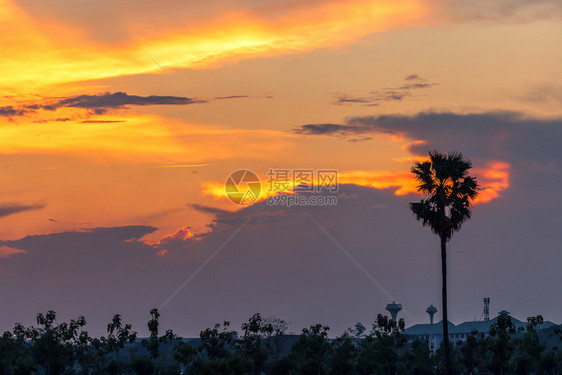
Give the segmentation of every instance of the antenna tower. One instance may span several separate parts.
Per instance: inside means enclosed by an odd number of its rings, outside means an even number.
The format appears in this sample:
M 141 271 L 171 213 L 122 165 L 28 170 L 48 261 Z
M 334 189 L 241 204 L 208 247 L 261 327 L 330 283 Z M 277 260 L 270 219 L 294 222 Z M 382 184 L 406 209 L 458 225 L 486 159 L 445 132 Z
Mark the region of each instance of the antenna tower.
M 483 311 L 481 316 L 481 320 L 485 321 L 489 321 L 490 319 L 489 314 L 489 310 L 490 298 L 488 297 L 484 298 L 483 297 L 484 308 L 483 306 Z

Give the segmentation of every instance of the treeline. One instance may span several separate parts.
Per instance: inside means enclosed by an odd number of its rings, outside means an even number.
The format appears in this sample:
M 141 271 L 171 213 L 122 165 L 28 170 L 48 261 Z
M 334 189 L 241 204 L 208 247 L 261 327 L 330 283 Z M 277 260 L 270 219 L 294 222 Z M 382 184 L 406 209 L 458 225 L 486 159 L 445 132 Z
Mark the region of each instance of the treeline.
M 243 325 L 239 333 L 231 328 L 228 321 L 203 330 L 197 340 L 188 341 L 180 338 L 171 330 L 159 333 L 159 311 L 153 308 L 147 325 L 151 335 L 147 338 L 138 339 L 130 324 L 124 324 L 117 314 L 107 326 L 107 335 L 99 338 L 91 337 L 85 329 L 86 321 L 83 316 L 69 322 L 56 323 L 56 314 L 52 311 L 37 315 L 37 325 L 28 327 L 16 323 L 12 331 L 5 332 L 0 339 L 0 375 L 119 374 L 224 374 L 257 375 L 261 374 L 282 375 L 293 374 L 297 375 L 438 374 L 444 373 L 443 347 L 431 352 L 426 341 L 410 341 L 404 333 L 404 321 L 395 322 L 380 313 L 369 331 L 360 322 L 335 339 L 328 339 L 329 327 L 319 324 L 303 329 L 301 335 L 287 335 L 287 323 L 281 319 L 265 318 L 256 313 Z M 527 330 L 517 330 L 508 316 L 500 316 L 485 337 L 474 331 L 466 341 L 453 344 L 451 348 L 456 374 L 562 374 L 562 353 L 557 345 L 562 339 L 561 331 L 557 328 L 553 329 L 548 339 L 537 328 L 542 322 L 542 316 L 528 318 Z M 548 340 L 555 341 L 555 345 L 547 344 Z

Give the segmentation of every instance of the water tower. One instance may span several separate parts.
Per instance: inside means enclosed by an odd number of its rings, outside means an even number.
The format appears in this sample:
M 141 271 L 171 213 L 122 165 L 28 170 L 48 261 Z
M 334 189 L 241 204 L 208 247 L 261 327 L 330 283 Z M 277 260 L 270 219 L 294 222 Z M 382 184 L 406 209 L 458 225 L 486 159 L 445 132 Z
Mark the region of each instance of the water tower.
M 429 314 L 430 318 L 430 324 L 433 324 L 434 315 L 437 311 L 437 308 L 432 305 L 429 305 L 431 306 L 427 308 L 426 312 Z
M 430 305 L 426 310 L 430 317 L 430 340 L 429 345 L 432 352 L 434 351 L 434 344 L 435 338 L 434 340 L 433 323 L 434 315 L 437 311 L 437 308 L 432 305 Z
M 386 310 L 390 312 L 391 316 L 391 319 L 396 322 L 397 322 L 397 316 L 398 312 L 402 310 L 402 306 L 394 301 L 391 303 L 387 304 L 386 309 Z

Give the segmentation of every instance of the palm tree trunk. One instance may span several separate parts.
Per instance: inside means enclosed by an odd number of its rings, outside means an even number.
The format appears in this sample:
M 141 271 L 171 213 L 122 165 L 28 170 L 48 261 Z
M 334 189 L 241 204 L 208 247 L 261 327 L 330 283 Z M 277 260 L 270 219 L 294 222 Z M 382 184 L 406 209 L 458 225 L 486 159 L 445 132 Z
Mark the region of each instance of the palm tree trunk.
M 441 249 L 442 271 L 442 305 L 443 321 L 442 319 L 443 327 L 443 338 L 445 359 L 446 371 L 448 375 L 450 375 L 453 373 L 452 369 L 451 356 L 449 344 L 448 325 L 447 302 L 447 294 L 446 277 L 447 273 L 446 260 L 446 239 L 443 237 L 441 237 Z

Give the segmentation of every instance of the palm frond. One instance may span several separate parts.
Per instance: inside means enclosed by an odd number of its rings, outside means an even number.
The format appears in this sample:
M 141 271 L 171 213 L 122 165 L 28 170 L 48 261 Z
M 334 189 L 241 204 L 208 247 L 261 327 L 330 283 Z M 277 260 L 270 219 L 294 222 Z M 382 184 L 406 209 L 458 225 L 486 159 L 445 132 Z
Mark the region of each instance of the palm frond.
M 454 232 L 460 230 L 463 223 L 470 219 L 472 202 L 478 194 L 479 187 L 475 178 L 468 175 L 468 170 L 473 167 L 471 161 L 459 152 L 444 154 L 435 150 L 429 152 L 430 160 L 422 163 L 417 162 L 412 166 L 411 171 L 418 183 L 417 189 L 426 196 L 420 202 L 410 203 L 410 208 L 415 218 L 425 226 L 430 227 L 432 231 L 448 241 Z

